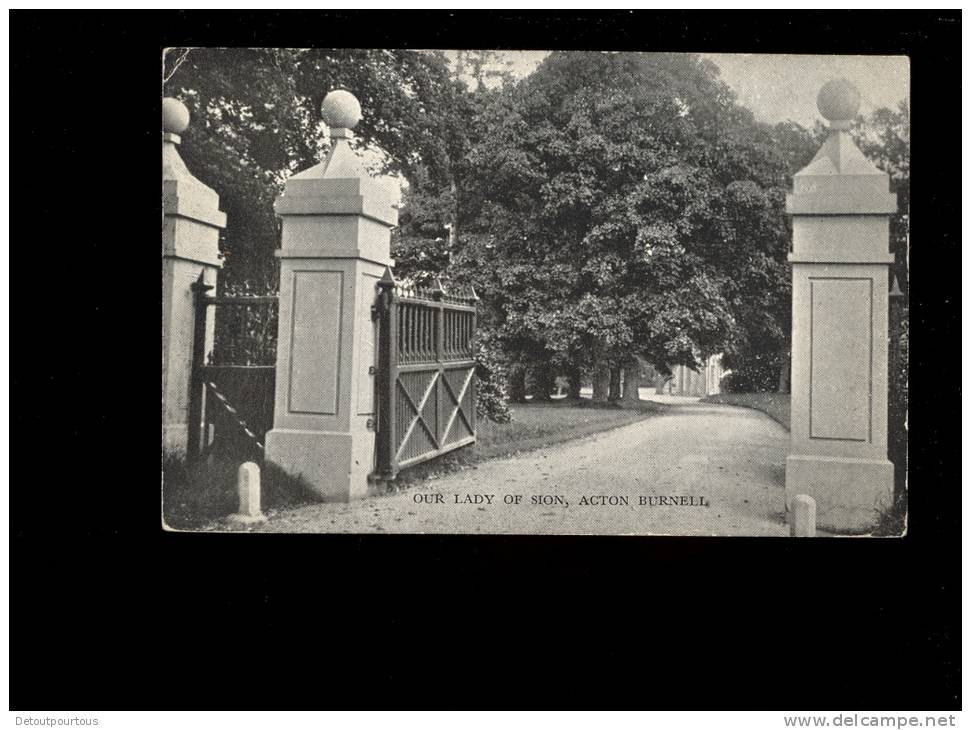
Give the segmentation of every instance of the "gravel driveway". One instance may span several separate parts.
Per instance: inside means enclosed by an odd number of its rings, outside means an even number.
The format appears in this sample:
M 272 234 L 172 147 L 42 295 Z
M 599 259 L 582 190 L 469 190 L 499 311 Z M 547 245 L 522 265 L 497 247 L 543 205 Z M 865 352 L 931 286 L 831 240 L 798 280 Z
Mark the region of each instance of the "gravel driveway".
M 789 433 L 763 413 L 728 405 L 686 402 L 672 405 L 665 414 L 588 437 L 507 458 L 483 462 L 471 468 L 437 478 L 402 492 L 346 504 L 315 504 L 270 515 L 270 521 L 254 530 L 275 532 L 603 534 L 734 535 L 787 535 L 784 519 L 784 462 L 789 442 Z

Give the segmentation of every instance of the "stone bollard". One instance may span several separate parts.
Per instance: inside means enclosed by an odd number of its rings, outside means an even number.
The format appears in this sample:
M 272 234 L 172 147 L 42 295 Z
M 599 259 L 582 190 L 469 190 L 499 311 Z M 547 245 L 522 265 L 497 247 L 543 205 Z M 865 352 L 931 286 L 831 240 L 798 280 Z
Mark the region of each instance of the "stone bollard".
M 792 498 L 791 503 L 790 536 L 795 537 L 815 537 L 816 525 L 816 504 L 813 498 L 803 493 Z
M 266 519 L 261 510 L 261 495 L 260 472 L 259 466 L 252 462 L 246 462 L 239 467 L 237 484 L 239 504 L 238 512 L 230 516 L 231 521 L 243 524 L 254 524 L 262 522 Z

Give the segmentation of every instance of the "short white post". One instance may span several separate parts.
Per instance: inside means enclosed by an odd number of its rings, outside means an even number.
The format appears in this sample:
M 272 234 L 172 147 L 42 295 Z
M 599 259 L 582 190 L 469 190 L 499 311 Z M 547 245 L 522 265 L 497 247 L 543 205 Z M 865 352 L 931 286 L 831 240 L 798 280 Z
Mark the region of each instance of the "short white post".
M 790 526 L 790 536 L 795 537 L 815 537 L 816 529 L 816 504 L 813 498 L 804 494 L 794 496 L 791 503 Z
M 245 462 L 238 468 L 237 483 L 239 505 L 237 513 L 230 516 L 231 521 L 244 524 L 252 524 L 262 522 L 266 519 L 261 510 L 261 494 L 260 471 L 259 466 L 252 462 Z

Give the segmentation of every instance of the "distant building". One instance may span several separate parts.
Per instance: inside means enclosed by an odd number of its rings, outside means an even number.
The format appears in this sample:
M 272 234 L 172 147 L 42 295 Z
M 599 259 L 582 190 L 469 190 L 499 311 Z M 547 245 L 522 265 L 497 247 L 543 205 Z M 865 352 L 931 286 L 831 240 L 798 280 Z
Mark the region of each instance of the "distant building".
M 690 396 L 706 396 L 720 393 L 720 381 L 725 373 L 720 362 L 723 357 L 719 354 L 708 357 L 702 364 L 703 366 L 696 370 L 684 365 L 679 365 L 672 367 L 672 376 L 659 381 L 655 391 L 659 394 L 666 394 Z

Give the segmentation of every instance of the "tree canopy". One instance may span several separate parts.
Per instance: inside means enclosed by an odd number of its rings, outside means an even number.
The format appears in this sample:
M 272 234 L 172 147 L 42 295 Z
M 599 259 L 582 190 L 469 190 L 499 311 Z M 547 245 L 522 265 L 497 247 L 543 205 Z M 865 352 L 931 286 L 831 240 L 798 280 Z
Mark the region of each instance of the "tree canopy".
M 783 203 L 793 175 L 813 157 L 821 141 L 822 127 L 759 123 L 721 79 L 714 63 L 692 54 L 553 52 L 527 77 L 515 80 L 492 51 L 464 51 L 450 58 L 439 51 L 327 49 L 175 49 L 168 54 L 164 92 L 184 100 L 193 117 L 181 150 L 193 174 L 218 191 L 229 221 L 220 245 L 226 259 L 222 280 L 227 286 L 274 290 L 280 226 L 271 206 L 288 175 L 317 163 L 326 153 L 329 139 L 317 112 L 324 93 L 333 88 L 349 88 L 366 111 L 354 133 L 376 172 L 398 175 L 405 183 L 399 227 L 392 233 L 396 275 L 424 284 L 433 277 L 474 286 L 481 298 L 481 321 L 491 369 L 519 365 L 574 375 L 643 358 L 661 372 L 721 352 L 740 378 L 761 388 L 787 370 L 790 307 L 789 226 Z M 909 210 L 909 111 L 905 103 L 895 110 L 881 109 L 860 120 L 853 133 L 864 152 L 891 175 L 903 212 L 892 221 L 892 246 L 903 271 Z
M 449 260 L 451 276 L 474 282 L 487 307 L 489 324 L 497 329 L 510 354 L 535 362 L 571 363 L 588 369 L 598 360 L 621 362 L 636 354 L 663 368 L 729 349 L 746 338 L 746 329 L 770 333 L 781 342 L 788 334 L 777 320 L 788 278 L 788 235 L 782 207 L 793 157 L 802 157 L 804 150 L 792 151 L 796 130 L 759 124 L 737 102 L 710 62 L 688 54 L 598 53 L 552 53 L 531 76 L 483 100 L 473 129 L 483 130 L 472 139 L 459 216 L 464 236 Z M 443 261 L 425 259 L 430 267 Z
M 337 87 L 351 89 L 367 112 L 355 130 L 358 146 L 372 150 L 376 172 L 400 174 L 423 185 L 442 185 L 451 178 L 449 146 L 456 134 L 447 128 L 453 81 L 446 59 L 439 53 L 402 50 L 232 48 L 228 49 L 191 49 L 178 66 L 169 70 L 163 93 L 179 97 L 188 107 L 193 120 L 184 137 L 181 153 L 195 175 L 218 191 L 229 221 L 220 246 L 226 256 L 226 280 L 252 279 L 256 286 L 273 285 L 276 269 L 272 251 L 278 246 L 279 226 L 271 206 L 288 175 L 317 163 L 327 152 L 327 133 L 319 118 L 319 105 L 327 91 Z
M 910 214 L 910 111 L 908 101 L 902 100 L 895 109 L 881 108 L 860 119 L 851 133 L 863 153 L 890 176 L 890 190 L 898 196 L 898 213 L 891 218 L 891 250 L 895 255 L 894 273 L 904 291 L 908 283 L 907 258 L 908 254 Z

